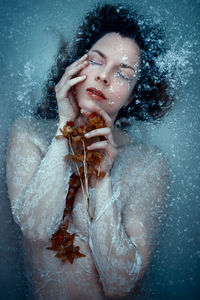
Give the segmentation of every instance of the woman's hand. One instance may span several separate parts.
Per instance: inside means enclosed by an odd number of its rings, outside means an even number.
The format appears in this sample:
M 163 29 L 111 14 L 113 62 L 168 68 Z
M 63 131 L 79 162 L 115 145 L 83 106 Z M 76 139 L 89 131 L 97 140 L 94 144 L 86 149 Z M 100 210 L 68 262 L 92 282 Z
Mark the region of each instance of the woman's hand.
M 86 79 L 86 75 L 80 76 L 78 76 L 78 73 L 86 67 L 88 66 L 88 56 L 86 53 L 84 56 L 67 67 L 61 79 L 55 87 L 56 97 L 57 100 L 59 117 L 59 121 L 62 122 L 66 123 L 66 121 L 74 121 L 78 115 L 79 111 L 79 107 L 77 103 L 76 99 L 72 91 L 74 86 L 79 83 L 84 81 Z
M 86 148 L 89 150 L 102 150 L 105 154 L 102 160 L 99 171 L 102 172 L 102 171 L 106 173 L 110 171 L 116 158 L 118 154 L 117 146 L 116 145 L 114 141 L 112 132 L 111 128 L 112 124 L 112 120 L 106 112 L 100 108 L 96 106 L 93 107 L 93 112 L 95 112 L 101 115 L 104 119 L 108 127 L 96 129 L 89 132 L 90 133 L 84 134 L 87 139 L 93 138 L 97 138 L 97 142 L 92 143 L 91 145 Z M 89 113 L 81 109 L 81 114 L 85 115 Z M 106 138 L 103 141 L 98 138 L 102 137 Z

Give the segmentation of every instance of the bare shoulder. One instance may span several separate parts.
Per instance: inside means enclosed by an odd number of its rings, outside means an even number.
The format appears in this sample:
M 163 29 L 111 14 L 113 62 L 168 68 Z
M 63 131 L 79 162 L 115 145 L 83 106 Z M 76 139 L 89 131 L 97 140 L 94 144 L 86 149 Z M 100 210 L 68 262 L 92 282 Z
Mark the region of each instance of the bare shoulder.
M 169 167 L 169 163 L 166 154 L 162 152 L 160 148 L 154 145 L 142 143 L 143 142 L 139 142 L 137 143 L 132 143 L 128 145 L 127 145 L 120 150 L 119 154 L 114 166 L 113 171 L 115 171 L 119 172 L 119 170 L 123 177 L 127 174 L 131 174 L 132 172 L 136 173 L 137 172 L 141 172 L 149 166 L 154 163 L 154 165 L 158 165 L 162 164 L 164 166 Z
M 31 116 L 25 116 L 17 119 L 15 121 L 10 129 L 9 140 L 10 143 L 14 143 L 19 142 L 24 143 L 28 142 L 36 146 L 40 149 L 42 153 L 47 151 L 47 148 L 50 143 L 56 132 L 57 124 L 56 120 L 48 120 L 36 119 Z
M 30 116 L 25 116 L 17 118 L 13 124 L 11 128 L 11 130 L 15 130 L 20 131 L 25 133 L 29 133 L 33 132 L 38 133 L 42 133 L 42 132 L 47 135 L 49 135 L 52 131 L 56 130 L 57 121 L 56 120 L 52 120 L 36 119 L 33 117 L 29 115 Z

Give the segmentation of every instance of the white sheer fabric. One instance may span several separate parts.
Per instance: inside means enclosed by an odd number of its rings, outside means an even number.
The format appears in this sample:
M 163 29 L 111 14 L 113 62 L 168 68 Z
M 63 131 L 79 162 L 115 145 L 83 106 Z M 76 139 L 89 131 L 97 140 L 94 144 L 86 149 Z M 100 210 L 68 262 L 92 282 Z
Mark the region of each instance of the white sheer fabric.
M 54 252 L 46 249 L 49 244 L 49 239 L 59 226 L 62 218 L 68 186 L 67 182 L 72 172 L 69 163 L 62 158 L 68 153 L 66 140 L 58 140 L 54 138 L 56 131 L 56 125 L 48 122 L 37 122 L 29 118 L 16 121 L 11 131 L 7 159 L 7 181 L 13 215 L 25 235 L 26 249 L 31 263 L 36 299 L 102 299 L 106 297 L 118 297 L 127 296 L 134 288 L 139 278 L 141 278 L 149 262 L 150 256 L 153 249 L 158 226 L 162 215 L 163 205 L 169 182 L 169 167 L 166 159 L 157 147 L 143 144 L 135 141 L 129 145 L 122 147 L 110 174 L 100 181 L 96 190 L 91 189 L 91 201 L 96 201 L 95 220 L 90 224 L 87 212 L 87 201 L 82 195 L 81 188 L 77 193 L 72 214 L 70 218 L 70 233 L 76 233 L 75 244 L 80 246 L 80 251 L 87 256 L 74 261 L 73 266 L 69 263 L 63 264 L 55 256 Z
M 34 240 L 43 240 L 49 238 L 54 230 L 58 227 L 62 217 L 65 204 L 65 194 L 66 184 L 69 178 L 70 168 L 66 169 L 67 165 L 63 158 L 68 152 L 66 141 L 57 141 L 54 137 L 47 151 L 48 144 L 43 142 L 49 139 L 48 132 L 43 132 L 43 135 L 47 134 L 48 138 L 44 140 L 40 132 L 37 131 L 36 124 L 30 119 L 25 120 L 17 120 L 12 128 L 10 136 L 10 144 L 7 157 L 7 180 L 14 218 L 21 228 L 25 235 L 29 236 Z M 46 153 L 45 157 L 42 156 Z
M 163 208 L 163 201 L 167 191 L 167 184 L 169 180 L 169 172 L 166 160 L 157 147 L 147 146 L 141 144 L 134 147 L 130 151 L 130 146 L 123 148 L 112 170 L 111 177 L 105 178 L 100 184 L 97 197 L 102 204 L 97 210 L 96 218 L 90 227 L 89 242 L 92 252 L 95 264 L 98 270 L 106 295 L 111 296 L 127 296 L 135 286 L 138 278 L 146 269 L 153 247 L 159 221 Z M 111 188 L 111 178 L 113 183 Z

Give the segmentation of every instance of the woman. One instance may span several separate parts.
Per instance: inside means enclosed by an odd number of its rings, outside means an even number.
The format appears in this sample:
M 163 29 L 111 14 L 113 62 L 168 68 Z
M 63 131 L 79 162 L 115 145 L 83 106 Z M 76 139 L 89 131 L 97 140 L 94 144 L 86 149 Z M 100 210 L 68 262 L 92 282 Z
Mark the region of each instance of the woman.
M 129 295 L 142 277 L 149 264 L 161 215 L 169 181 L 169 172 L 167 160 L 157 147 L 144 144 L 132 138 L 121 129 L 130 114 L 139 120 L 155 120 L 164 115 L 169 108 L 171 100 L 167 93 L 166 74 L 159 74 L 155 60 L 162 52 L 162 42 L 161 35 L 156 28 L 156 36 L 153 28 L 142 24 L 135 12 L 130 13 L 130 8 L 100 5 L 86 17 L 73 47 L 73 52 L 63 60 L 64 45 L 59 52 L 57 67 L 52 69 L 52 75 L 47 85 L 47 103 L 38 109 L 39 118 L 22 118 L 16 121 L 11 130 L 7 159 L 7 181 L 13 215 L 24 235 L 25 245 L 32 269 L 32 280 L 35 299 L 101 299 L 105 297 L 121 297 Z M 65 200 L 69 187 L 68 183 L 74 166 L 64 158 L 71 150 L 67 139 L 56 139 L 66 122 L 73 122 L 78 126 L 93 112 L 102 116 L 107 126 L 94 130 L 85 136 L 91 143 L 87 150 L 104 152 L 100 168 L 106 175 L 100 180 L 93 174 L 90 189 L 90 198 L 97 203 L 93 221 L 88 217 L 87 202 L 80 187 L 76 193 L 72 212 L 67 219 L 69 226 L 68 230 L 71 234 L 75 233 L 74 245 L 80 246 L 80 250 L 85 256 L 74 260 L 73 264 L 64 263 L 55 256 L 55 252 L 49 250 L 51 245 L 50 239 L 60 226 L 65 206 Z M 56 111 L 55 98 L 58 110 Z

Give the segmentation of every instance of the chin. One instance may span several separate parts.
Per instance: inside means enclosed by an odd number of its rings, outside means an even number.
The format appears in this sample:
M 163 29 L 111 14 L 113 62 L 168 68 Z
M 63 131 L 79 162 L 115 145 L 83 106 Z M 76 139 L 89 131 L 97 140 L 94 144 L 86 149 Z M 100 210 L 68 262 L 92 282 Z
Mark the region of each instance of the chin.
M 78 102 L 80 109 L 83 109 L 89 112 L 92 112 L 92 108 L 91 107 L 93 106 L 93 102 L 87 99 L 88 100 L 82 99 L 83 100 L 79 101 Z

